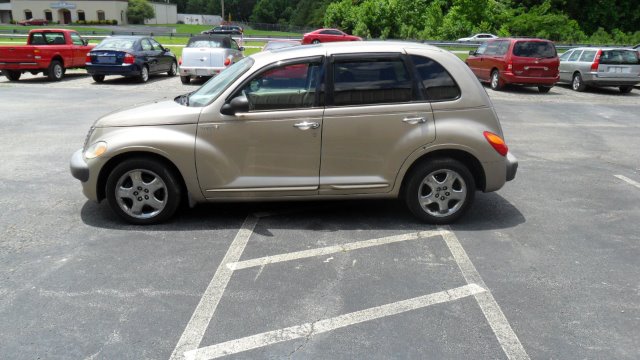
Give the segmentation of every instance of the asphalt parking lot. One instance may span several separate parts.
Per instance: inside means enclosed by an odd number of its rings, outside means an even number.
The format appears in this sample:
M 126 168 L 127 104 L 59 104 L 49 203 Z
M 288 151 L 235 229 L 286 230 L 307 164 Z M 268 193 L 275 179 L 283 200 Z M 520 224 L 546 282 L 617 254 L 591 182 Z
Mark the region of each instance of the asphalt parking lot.
M 200 83 L 182 85 L 178 77 L 154 76 L 145 84 L 114 76 L 99 85 L 81 71 L 71 71 L 62 82 L 50 83 L 40 76 L 26 76 L 15 84 L 0 76 L 0 295 L 0 354 L 6 359 L 183 359 L 224 357 L 234 359 L 503 359 L 637 359 L 640 355 L 638 332 L 640 325 L 640 205 L 640 89 L 624 95 L 610 88 L 578 93 L 560 85 L 543 95 L 533 89 L 509 88 L 498 93 L 486 88 L 495 105 L 509 145 L 520 162 L 517 178 L 496 193 L 477 194 L 475 205 L 459 222 L 445 228 L 418 223 L 400 203 L 392 201 L 212 204 L 182 211 L 175 220 L 159 226 L 141 227 L 122 224 L 105 205 L 88 202 L 67 169 L 70 156 L 81 144 L 94 119 L 122 107 L 194 91 Z

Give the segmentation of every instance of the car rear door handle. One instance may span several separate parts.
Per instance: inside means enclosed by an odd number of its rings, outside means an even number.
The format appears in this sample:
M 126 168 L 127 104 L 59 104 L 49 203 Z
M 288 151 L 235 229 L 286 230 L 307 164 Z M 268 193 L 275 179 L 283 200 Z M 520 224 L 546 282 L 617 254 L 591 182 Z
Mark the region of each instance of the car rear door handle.
M 305 121 L 300 123 L 295 123 L 293 126 L 301 130 L 316 129 L 320 126 L 320 124 L 316 122 L 309 122 Z
M 427 122 L 425 121 L 427 120 L 423 117 L 406 117 L 408 118 L 404 118 L 402 121 L 408 124 L 414 125 Z

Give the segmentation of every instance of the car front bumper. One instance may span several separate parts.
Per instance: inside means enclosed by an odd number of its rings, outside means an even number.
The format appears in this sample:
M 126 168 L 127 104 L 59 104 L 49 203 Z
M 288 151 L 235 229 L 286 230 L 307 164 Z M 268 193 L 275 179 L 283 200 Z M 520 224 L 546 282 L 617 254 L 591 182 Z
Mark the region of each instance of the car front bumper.
M 72 156 L 70 160 L 70 172 L 73 177 L 81 181 L 84 195 L 90 200 L 99 201 L 97 191 L 97 171 L 91 171 L 90 164 L 87 163 L 83 155 L 83 149 L 78 149 Z

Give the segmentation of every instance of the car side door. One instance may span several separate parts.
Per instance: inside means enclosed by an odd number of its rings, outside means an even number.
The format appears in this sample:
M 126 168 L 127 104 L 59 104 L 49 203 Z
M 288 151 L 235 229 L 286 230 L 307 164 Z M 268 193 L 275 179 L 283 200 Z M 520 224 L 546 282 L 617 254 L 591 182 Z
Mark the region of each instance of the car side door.
M 559 69 L 560 82 L 571 82 L 572 71 L 571 70 L 568 61 L 569 58 L 573 52 L 573 50 L 568 50 L 560 56 L 559 57 L 560 62 Z
M 149 39 L 149 40 L 154 50 L 154 52 L 158 58 L 158 67 L 157 72 L 165 71 L 169 71 L 174 60 L 173 55 L 172 57 L 171 52 L 166 49 L 159 43 L 154 39 Z
M 235 40 L 231 38 L 231 47 L 230 51 L 232 56 L 232 62 L 234 63 L 238 61 L 244 57 L 244 56 L 239 46 Z
M 83 40 L 78 33 L 72 32 L 69 35 L 71 40 L 72 46 L 72 66 L 65 66 L 69 67 L 84 66 L 86 59 L 86 55 L 88 51 Z
M 149 68 L 149 73 L 154 73 L 158 71 L 158 63 L 159 61 L 158 56 L 158 52 L 155 51 L 148 38 L 144 38 L 140 40 L 142 52 L 145 62 Z
M 320 179 L 320 195 L 386 193 L 392 190 L 401 165 L 416 150 L 435 139 L 434 120 L 430 104 L 422 99 L 408 56 L 400 53 L 369 53 L 365 54 L 340 54 L 331 57 L 327 75 L 328 91 L 326 95 L 327 105 L 323 119 L 322 148 Z
M 227 105 L 237 102 L 246 104 L 246 109 L 229 115 L 203 113 L 199 120 L 196 143 L 196 163 L 198 171 L 198 178 L 203 194 L 208 198 L 258 197 L 314 195 L 318 193 L 323 106 L 319 92 L 323 57 L 317 57 L 293 59 L 268 65 L 241 83 L 226 100 Z
M 471 53 L 469 57 L 465 61 L 472 71 L 478 78 L 482 78 L 482 66 L 484 59 L 484 54 L 487 47 L 487 43 L 482 43 L 476 50 Z

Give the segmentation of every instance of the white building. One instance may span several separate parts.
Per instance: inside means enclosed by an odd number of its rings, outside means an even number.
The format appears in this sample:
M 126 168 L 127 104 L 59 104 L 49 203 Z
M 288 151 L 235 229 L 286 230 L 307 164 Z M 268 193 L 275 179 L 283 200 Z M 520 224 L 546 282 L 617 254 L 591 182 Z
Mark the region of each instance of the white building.
M 68 24 L 83 21 L 115 20 L 120 24 L 128 24 L 126 13 L 128 6 L 128 0 L 81 0 L 77 1 L 71 0 L 10 0 L 10 7 L 12 19 L 16 21 L 20 21 L 30 19 L 45 19 L 51 22 L 58 22 L 61 24 Z M 177 8 L 175 4 L 153 2 L 150 4 L 154 7 L 156 18 L 144 22 L 148 24 L 175 24 L 177 21 Z M 5 22 L 4 17 L 0 17 L 0 21 Z

